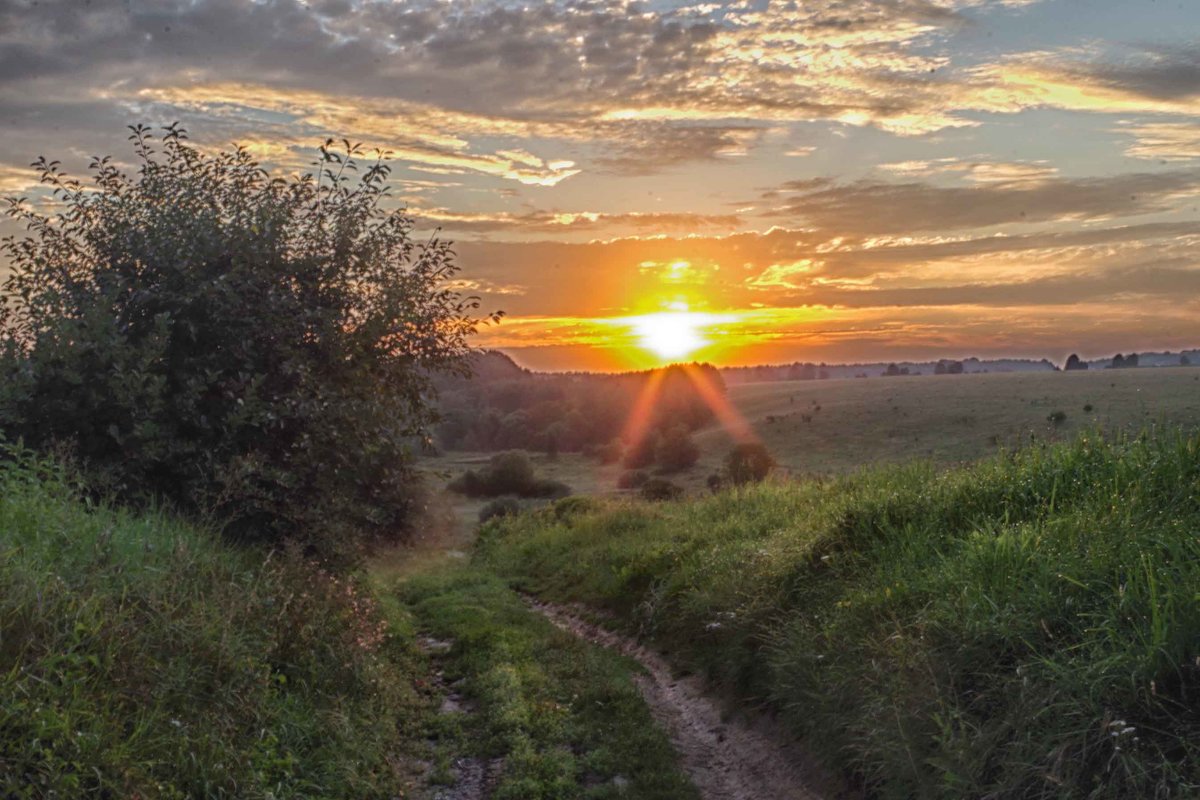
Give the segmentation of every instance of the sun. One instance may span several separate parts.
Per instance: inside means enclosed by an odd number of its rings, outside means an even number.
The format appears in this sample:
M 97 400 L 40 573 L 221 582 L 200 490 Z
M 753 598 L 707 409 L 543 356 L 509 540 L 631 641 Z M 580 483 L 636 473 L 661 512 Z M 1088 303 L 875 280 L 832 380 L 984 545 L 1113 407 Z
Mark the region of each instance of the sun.
M 677 359 L 686 357 L 710 343 L 702 334 L 702 327 L 707 321 L 707 315 L 691 313 L 686 311 L 673 311 L 646 315 L 633 320 L 633 329 L 642 347 L 653 352 L 663 359 Z

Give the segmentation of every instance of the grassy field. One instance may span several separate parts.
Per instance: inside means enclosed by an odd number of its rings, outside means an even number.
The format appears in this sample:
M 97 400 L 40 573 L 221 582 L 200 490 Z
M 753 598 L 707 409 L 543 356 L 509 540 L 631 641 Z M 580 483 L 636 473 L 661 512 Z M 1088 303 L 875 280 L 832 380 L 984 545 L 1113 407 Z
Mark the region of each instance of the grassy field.
M 728 392 L 733 405 L 768 446 L 779 463 L 794 474 L 840 474 L 866 465 L 924 459 L 943 465 L 962 463 L 991 455 L 1000 447 L 1013 448 L 1037 440 L 1068 440 L 1082 429 L 1137 430 L 1149 423 L 1200 424 L 1200 368 L 1149 368 L 1058 373 L 977 374 L 766 383 L 735 386 Z M 698 435 L 706 467 L 715 467 L 730 447 L 729 436 L 715 426 Z M 1066 414 L 1059 424 L 1049 419 L 1056 410 Z
M 1091 436 L 1063 445 L 1040 445 L 943 473 L 922 465 L 874 469 L 841 478 L 752 487 L 670 504 L 608 499 L 571 515 L 539 512 L 489 523 L 481 533 L 480 561 L 520 587 L 556 601 L 581 601 L 614 614 L 630 630 L 653 638 L 681 666 L 697 670 L 745 703 L 771 708 L 830 763 L 880 798 L 1184 798 L 1200 794 L 1200 487 L 1200 438 L 1165 433 L 1113 442 Z
M 848 473 L 867 465 L 924 460 L 939 466 L 959 465 L 1033 442 L 1069 441 L 1082 430 L 1127 431 L 1154 425 L 1193 427 L 1200 424 L 1200 368 L 1147 368 L 1063 373 L 1008 373 L 760 383 L 730 387 L 727 398 L 779 461 L 781 476 L 830 476 Z M 568 483 L 577 495 L 616 495 L 621 468 L 565 452 L 556 459 L 532 453 L 539 474 Z M 733 442 L 727 432 L 716 424 L 695 434 L 702 456 L 694 468 L 669 477 L 694 495 L 707 493 L 706 478 L 719 470 Z M 479 512 L 487 501 L 446 494 L 432 499 L 437 518 L 421 526 L 439 540 L 448 525 L 463 544 L 470 542 Z M 486 465 L 490 453 L 451 452 L 421 461 L 435 489 L 457 474 Z M 1054 412 L 1063 412 L 1062 421 L 1051 421 Z

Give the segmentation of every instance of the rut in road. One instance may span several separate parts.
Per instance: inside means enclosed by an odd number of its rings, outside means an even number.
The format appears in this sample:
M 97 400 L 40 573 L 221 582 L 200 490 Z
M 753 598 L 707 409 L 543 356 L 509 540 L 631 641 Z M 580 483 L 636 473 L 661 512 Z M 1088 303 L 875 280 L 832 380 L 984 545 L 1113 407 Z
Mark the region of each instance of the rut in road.
M 736 721 L 723 721 L 719 705 L 703 693 L 699 679 L 675 677 L 663 657 L 632 640 L 588 622 L 569 608 L 554 605 L 527 598 L 530 605 L 559 628 L 598 645 L 617 651 L 639 662 L 649 674 L 636 676 L 635 680 L 655 717 L 666 729 L 683 767 L 705 800 L 823 800 L 812 785 L 827 782 L 802 754 L 760 731 Z

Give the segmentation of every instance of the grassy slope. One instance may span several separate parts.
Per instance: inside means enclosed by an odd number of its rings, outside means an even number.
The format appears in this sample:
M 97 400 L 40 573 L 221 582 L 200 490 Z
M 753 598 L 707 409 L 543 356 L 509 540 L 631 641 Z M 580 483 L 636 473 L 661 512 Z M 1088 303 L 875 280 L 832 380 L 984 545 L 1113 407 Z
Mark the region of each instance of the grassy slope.
M 1162 436 L 1110 444 L 1089 435 L 1070 445 L 1034 448 L 942 474 L 919 466 L 870 471 L 831 481 L 756 487 L 689 502 L 658 505 L 610 502 L 568 516 L 544 512 L 492 523 L 483 530 L 482 558 L 503 576 L 557 600 L 582 600 L 611 610 L 732 691 L 774 707 L 833 764 L 855 776 L 880 797 L 1194 797 L 1200 777 L 1200 439 Z
M 1079 432 L 1096 427 L 1108 431 L 1141 429 L 1147 422 L 1195 425 L 1200 416 L 1200 368 L 1145 368 L 1062 373 L 1021 373 L 880 378 L 750 384 L 729 388 L 729 399 L 771 449 L 777 460 L 796 474 L 840 474 L 879 462 L 897 463 L 921 457 L 947 466 L 994 455 L 1000 445 L 1014 447 L 1029 442 L 1031 434 L 1040 440 L 1071 439 Z M 728 451 L 731 441 L 717 425 L 698 435 L 705 467 L 714 468 Z M 1047 419 L 1054 410 L 1066 413 L 1066 420 L 1056 426 Z
M 271 797 L 395 797 L 405 780 L 396 768 L 418 731 L 427 702 L 413 691 L 413 675 L 424 669 L 408 646 L 412 632 L 384 633 L 373 605 L 354 585 L 314 571 L 297 559 L 278 557 L 264 567 L 261 554 L 233 550 L 208 533 L 159 514 L 135 515 L 84 506 L 49 468 L 0 464 L 0 797 Z

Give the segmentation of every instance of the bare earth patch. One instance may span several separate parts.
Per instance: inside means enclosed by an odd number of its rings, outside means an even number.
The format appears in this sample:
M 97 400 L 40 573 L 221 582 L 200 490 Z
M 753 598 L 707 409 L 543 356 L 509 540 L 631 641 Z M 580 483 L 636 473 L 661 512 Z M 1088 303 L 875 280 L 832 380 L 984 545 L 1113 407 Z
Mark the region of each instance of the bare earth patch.
M 529 598 L 530 605 L 559 628 L 598 645 L 614 650 L 639 662 L 649 674 L 635 677 L 642 694 L 657 720 L 666 728 L 684 769 L 705 800 L 816 800 L 837 794 L 819 793 L 812 787 L 828 783 L 804 755 L 754 726 L 738 720 L 723 720 L 720 706 L 704 693 L 699 678 L 674 678 L 671 668 L 662 657 L 633 640 L 588 622 L 570 608 L 543 603 Z

